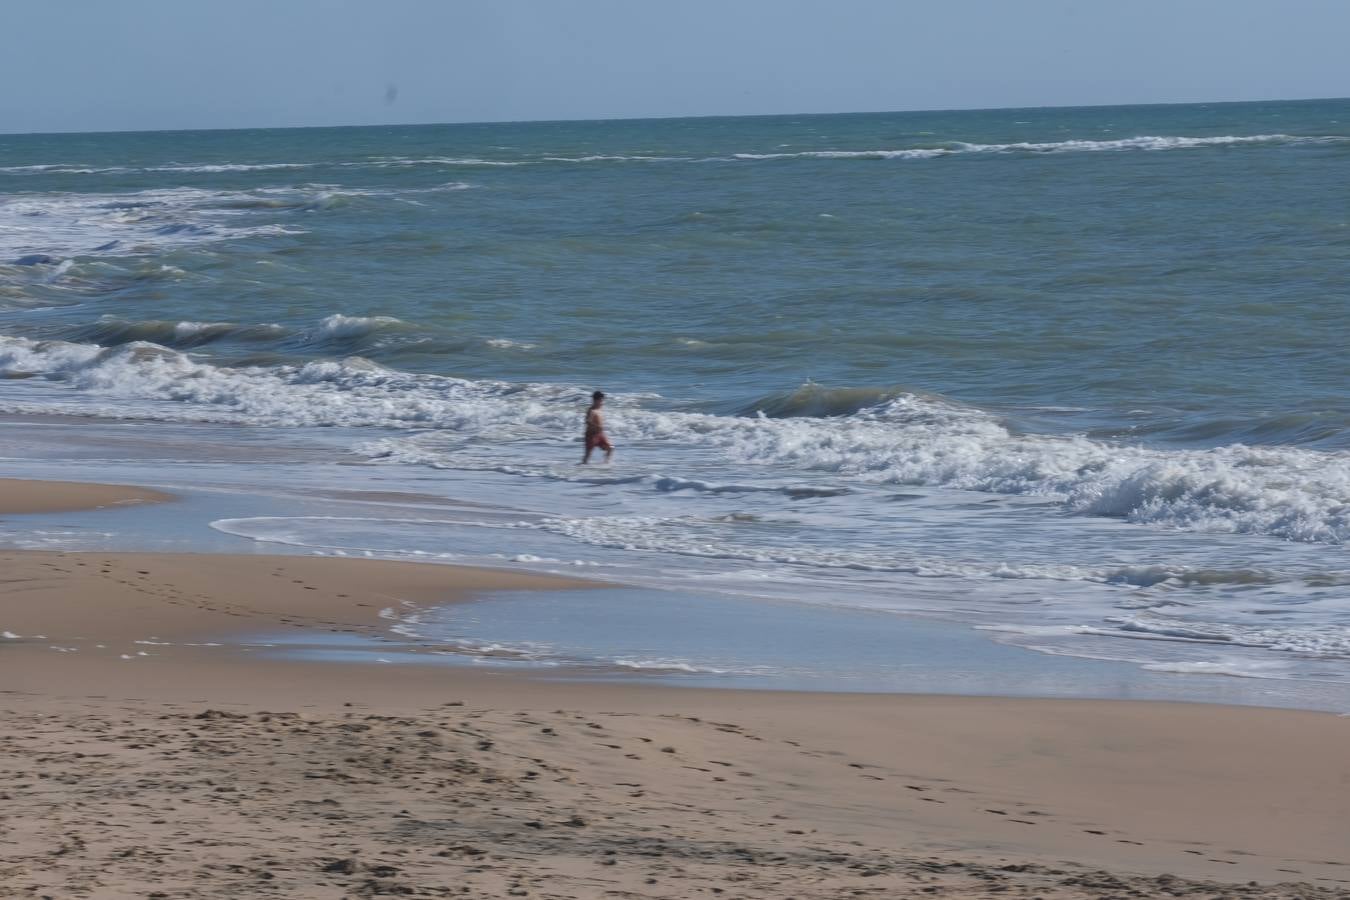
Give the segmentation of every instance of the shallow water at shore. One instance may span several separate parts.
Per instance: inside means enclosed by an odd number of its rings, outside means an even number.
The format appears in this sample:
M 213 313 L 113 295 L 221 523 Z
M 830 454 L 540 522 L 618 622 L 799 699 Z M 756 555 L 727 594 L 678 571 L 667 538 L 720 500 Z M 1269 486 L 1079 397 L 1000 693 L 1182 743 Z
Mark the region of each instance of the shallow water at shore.
M 0 149 L 0 410 L 16 417 L 0 434 L 10 470 L 181 488 L 186 529 L 152 512 L 126 532 L 4 525 L 14 545 L 227 548 L 470 561 L 593 572 L 624 584 L 839 609 L 841 618 L 871 610 L 983 628 L 986 641 L 1151 667 L 1168 676 L 1346 683 L 1350 678 L 1350 418 L 1346 405 L 1345 212 L 1334 190 L 1350 173 L 1350 101 L 374 129 L 5 137 Z M 611 391 L 610 432 L 621 448 L 614 467 L 577 468 L 580 411 L 594 386 Z M 474 504 L 346 497 L 340 491 L 393 489 Z
M 1335 660 L 1294 654 L 1272 666 L 1268 650 L 1200 641 L 1075 635 L 1066 651 L 1057 646 L 1057 629 L 987 630 L 986 615 L 1000 622 L 1018 614 L 1014 597 L 999 589 L 985 598 L 949 594 L 942 579 L 924 593 L 863 607 L 869 588 L 844 579 L 815 586 L 854 603 L 821 602 L 796 581 L 750 576 L 737 579 L 663 564 L 659 557 L 635 563 L 629 550 L 605 556 L 577 553 L 575 544 L 556 534 L 520 525 L 547 519 L 539 510 L 488 505 L 493 493 L 474 481 L 348 465 L 321 440 L 257 454 L 259 462 L 242 468 L 236 456 L 249 448 L 216 444 L 232 432 L 211 426 L 167 426 L 200 450 L 201 461 L 190 465 L 126 456 L 99 461 L 100 471 L 120 482 L 150 484 L 178 495 L 173 503 L 110 510 L 21 516 L 0 521 L 0 542 L 32 549 L 291 554 L 480 565 L 601 579 L 618 587 L 597 591 L 498 593 L 442 607 L 391 602 L 377 634 L 330 636 L 309 630 L 259 636 L 246 642 L 257 652 L 311 660 L 505 668 L 549 678 L 644 681 L 678 685 L 776 689 L 1183 700 L 1350 711 L 1350 689 Z M 239 522 L 345 523 L 348 529 L 320 546 L 238 536 Z M 63 433 L 42 448 L 66 447 L 78 459 L 101 425 L 76 421 L 47 424 L 38 434 Z M 15 459 L 22 421 L 0 428 L 15 474 L 49 477 L 75 463 Z M 408 534 L 431 535 L 423 549 L 399 548 Z M 1036 604 L 1021 621 L 1043 621 L 1043 604 Z M 362 535 L 387 542 L 362 548 Z M 966 618 L 949 613 L 959 603 Z
M 1344 684 L 1226 677 L 1198 669 L 1208 678 L 1179 678 L 1123 662 L 1031 654 L 955 624 L 856 610 L 845 612 L 802 604 L 772 603 L 711 594 L 617 587 L 605 589 L 483 593 L 468 602 L 440 607 L 395 607 L 388 609 L 389 631 L 378 637 L 287 631 L 257 637 L 254 647 L 269 658 L 379 665 L 465 666 L 519 672 L 551 680 L 647 683 L 675 686 L 810 691 L 1202 702 L 1350 713 L 1350 688 Z

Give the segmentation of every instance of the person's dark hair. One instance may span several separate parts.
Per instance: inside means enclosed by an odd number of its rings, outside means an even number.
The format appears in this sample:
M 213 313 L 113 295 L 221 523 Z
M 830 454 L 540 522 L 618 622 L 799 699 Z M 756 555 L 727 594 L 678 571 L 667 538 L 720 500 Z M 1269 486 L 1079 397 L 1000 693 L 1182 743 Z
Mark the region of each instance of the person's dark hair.
M 605 399 L 606 395 L 601 391 L 597 390 L 592 393 L 591 397 L 593 401 L 597 401 Z

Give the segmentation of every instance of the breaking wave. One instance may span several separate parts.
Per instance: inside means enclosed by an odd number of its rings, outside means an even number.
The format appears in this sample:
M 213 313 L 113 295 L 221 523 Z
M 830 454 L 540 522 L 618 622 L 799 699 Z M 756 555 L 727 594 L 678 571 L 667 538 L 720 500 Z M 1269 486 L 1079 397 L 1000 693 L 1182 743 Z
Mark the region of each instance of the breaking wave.
M 103 345 L 115 345 L 139 342 L 149 342 L 176 349 L 190 349 L 224 341 L 257 342 L 269 342 L 286 335 L 286 328 L 273 324 L 245 325 L 222 322 L 165 321 L 161 320 L 141 321 L 128 321 L 105 316 L 97 322 L 72 329 L 69 335 L 77 341 L 89 341 Z
M 1080 436 L 1019 435 L 981 410 L 914 394 L 905 394 L 823 422 L 811 417 L 780 418 L 724 416 L 643 408 L 638 398 L 618 397 L 613 429 L 624 440 L 696 446 L 741 464 L 824 473 L 870 483 L 937 486 L 990 493 L 1036 495 L 1060 504 L 1066 513 L 1122 518 L 1135 523 L 1200 531 L 1267 534 L 1298 541 L 1341 543 L 1350 538 L 1350 452 L 1233 445 L 1201 450 L 1166 450 L 1096 441 Z M 563 385 L 478 381 L 392 370 L 357 356 L 292 365 L 229 368 L 197 361 L 167 346 L 138 340 L 116 346 L 0 337 L 0 372 L 46 380 L 63 389 L 61 409 L 76 405 L 89 414 L 298 426 L 328 425 L 430 428 L 458 433 L 468 439 L 561 441 L 572 434 L 585 389 Z M 388 318 L 331 316 L 306 334 L 305 340 L 340 347 L 406 324 Z M 397 440 L 378 450 L 387 460 L 455 467 L 455 459 Z M 10 412 L 41 411 L 42 400 L 23 403 L 8 397 L 0 406 Z M 195 326 L 179 330 L 173 332 L 188 340 Z
M 774 418 L 847 416 L 903 396 L 907 392 L 900 388 L 829 388 L 809 381 L 794 391 L 766 396 L 743 408 L 741 412 L 747 415 L 761 415 Z
M 109 347 L 139 343 L 153 344 L 176 350 L 188 350 L 212 344 L 228 342 L 269 345 L 273 349 L 307 353 L 349 354 L 382 346 L 390 340 L 410 335 L 417 331 L 417 326 L 391 316 L 353 316 L 334 314 L 323 318 L 309 328 L 293 328 L 274 323 L 244 324 L 225 322 L 168 321 L 164 320 L 130 321 L 107 315 L 93 323 L 73 327 L 62 335 L 75 342 L 90 342 Z
M 472 185 L 456 181 L 428 187 L 404 189 L 361 189 L 318 184 L 238 190 L 213 190 L 185 187 L 153 189 L 124 193 L 28 193 L 0 196 L 0 264 L 37 259 L 41 262 L 59 263 L 59 257 L 109 255 L 119 256 L 146 255 L 179 247 L 266 235 L 301 234 L 303 230 L 279 220 L 261 223 L 258 218 L 268 213 L 283 215 L 337 209 L 368 198 L 461 191 Z
M 298 230 L 276 223 L 258 223 L 238 218 L 244 208 L 230 205 L 252 195 L 241 192 L 199 190 L 191 188 L 165 188 L 121 194 L 76 193 L 20 194 L 0 198 L 0 261 L 32 255 L 68 256 L 110 253 L 121 256 L 149 254 L 181 246 L 264 235 L 293 234 Z

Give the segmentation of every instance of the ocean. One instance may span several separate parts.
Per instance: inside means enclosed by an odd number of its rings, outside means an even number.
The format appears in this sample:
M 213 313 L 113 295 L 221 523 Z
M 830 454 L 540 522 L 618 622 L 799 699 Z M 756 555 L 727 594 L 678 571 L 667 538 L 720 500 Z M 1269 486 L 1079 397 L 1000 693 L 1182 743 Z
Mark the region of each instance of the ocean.
M 861 637 L 945 623 L 969 634 L 960 651 L 1088 658 L 1191 684 L 1220 684 L 1220 676 L 1350 687 L 1350 99 L 1262 103 L 581 122 L 104 134 L 0 135 L 0 453 L 10 474 L 152 483 L 190 500 L 139 536 L 107 531 L 93 515 L 63 528 L 2 523 L 5 544 L 71 550 L 132 546 L 370 555 L 575 572 L 635 589 L 585 603 L 551 630 L 502 599 L 466 618 L 391 611 L 405 635 L 543 664 L 795 679 L 830 670 L 859 690 L 896 686 L 885 639 L 850 658 Z M 579 467 L 582 413 L 591 390 L 605 390 L 614 464 Z M 829 654 L 784 652 L 834 624 L 845 634 Z

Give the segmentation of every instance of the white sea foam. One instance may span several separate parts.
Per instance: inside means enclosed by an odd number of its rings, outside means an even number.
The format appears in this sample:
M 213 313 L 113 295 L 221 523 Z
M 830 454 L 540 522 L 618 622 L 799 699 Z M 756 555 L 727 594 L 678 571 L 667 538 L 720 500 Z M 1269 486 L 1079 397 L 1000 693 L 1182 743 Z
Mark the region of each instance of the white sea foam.
M 36 164 L 32 165 L 5 166 L 0 168 L 0 173 L 13 174 L 123 174 L 134 170 L 123 167 L 91 167 L 75 164 Z
M 191 339 L 219 332 L 232 330 L 240 327 L 232 323 L 181 321 L 173 324 L 173 335 L 179 339 Z M 281 326 L 272 325 L 251 326 L 281 332 Z
M 368 161 L 344 163 L 343 165 L 359 167 L 367 165 L 382 168 L 400 168 L 426 166 L 510 167 L 528 164 L 526 160 L 496 160 L 477 157 L 377 157 Z
M 763 541 L 739 541 L 722 526 L 736 518 L 718 518 L 639 516 L 590 516 L 582 518 L 557 517 L 510 526 L 541 529 L 596 546 L 630 550 L 647 550 L 667 554 L 821 569 L 840 569 L 884 573 L 901 573 L 922 578 L 1031 580 L 1086 583 L 1131 589 L 1164 586 L 1275 584 L 1289 577 L 1255 570 L 1226 571 L 1174 565 L 1085 565 L 1010 562 L 1005 560 L 926 555 L 899 548 L 884 549 L 848 549 L 798 543 L 783 545 Z M 746 524 L 758 524 L 756 517 L 741 517 Z M 1151 596 L 1149 606 L 1164 601 Z
M 384 167 L 435 166 L 526 166 L 544 163 L 717 162 L 748 162 L 793 159 L 831 159 L 926 160 L 958 154 L 983 153 L 1068 153 L 1141 150 L 1146 151 L 1194 149 L 1208 147 L 1271 144 L 1327 144 L 1350 141 L 1350 137 L 1335 135 L 1260 134 L 1255 135 L 1183 136 L 1148 135 L 1106 140 L 1079 139 L 1044 142 L 979 143 L 955 141 L 940 146 L 863 149 L 782 150 L 773 152 L 739 152 L 724 156 L 680 156 L 649 154 L 592 154 L 577 156 L 554 155 L 506 160 L 475 157 L 382 157 L 363 162 L 341 163 L 350 166 L 371 165 Z
M 546 156 L 541 159 L 550 162 L 568 162 L 575 163 L 598 162 L 670 162 L 693 161 L 696 157 L 678 156 L 646 155 L 613 155 L 595 154 L 577 157 Z
M 346 168 L 430 165 L 487 165 L 502 164 L 511 165 L 515 163 L 486 160 L 438 157 L 424 158 L 381 157 L 367 160 L 348 160 L 327 162 L 208 163 L 172 163 L 142 166 L 91 166 L 65 163 L 0 166 L 0 174 L 58 175 L 80 174 L 97 175 L 130 175 L 151 173 L 198 174 L 231 174 L 255 172 L 294 171 L 329 167 Z
M 1100 629 L 1088 626 L 1059 624 L 1053 625 L 985 624 L 974 626 L 974 630 L 1030 636 L 1048 637 L 1081 634 L 1092 634 L 1099 633 Z
M 1081 139 L 1047 142 L 982 143 L 954 142 L 940 147 L 849 150 L 837 149 L 766 153 L 736 153 L 731 159 L 746 161 L 794 159 L 928 159 L 958 154 L 1007 153 L 1062 153 L 1182 150 L 1210 147 L 1268 144 L 1328 144 L 1349 142 L 1350 137 L 1332 135 L 1304 136 L 1281 134 L 1262 134 L 1242 136 L 1231 135 L 1203 137 L 1145 135 L 1128 138 L 1104 140 Z
M 943 148 L 910 148 L 904 149 L 848 150 L 826 150 L 770 153 L 736 153 L 731 157 L 736 160 L 751 161 L 803 158 L 818 159 L 929 159 L 952 154 L 959 151 Z
M 740 543 L 728 538 L 722 521 L 708 521 L 694 517 L 594 516 L 583 518 L 549 518 L 540 523 L 526 523 L 515 526 L 539 529 L 593 545 L 615 549 L 652 551 L 672 555 L 773 564 L 814 569 L 838 569 L 880 573 L 898 573 L 929 578 L 1011 578 L 1065 580 L 1103 580 L 1096 572 L 1072 566 L 1012 565 L 1005 562 L 964 562 L 958 559 L 927 557 L 899 550 L 892 552 L 863 551 L 798 544 L 788 546 Z
M 69 256 L 111 252 L 122 255 L 156 252 L 179 246 L 216 242 L 254 236 L 296 233 L 296 229 L 277 223 L 242 222 L 230 202 L 250 199 L 252 195 L 238 192 L 207 191 L 189 188 L 169 188 L 118 194 L 49 193 L 16 194 L 0 198 L 0 262 L 30 254 Z
M 1279 625 L 1268 626 L 1238 622 L 1211 622 L 1169 619 L 1158 615 L 1113 618 L 1108 621 L 1115 629 L 1102 632 L 1114 636 L 1159 640 L 1175 640 L 1265 649 L 1314 657 L 1350 657 L 1350 626 L 1325 624 L 1318 628 L 1294 627 Z
M 662 672 L 680 672 L 692 674 L 734 674 L 734 670 L 693 664 L 682 660 L 669 659 L 617 658 L 612 661 L 613 665 L 623 668 L 643 671 Z
M 1340 136 L 1300 136 L 1284 134 L 1234 135 L 1202 137 L 1172 136 L 1144 136 L 1107 140 L 1071 140 L 1052 142 L 1018 142 L 1003 144 L 962 143 L 956 146 L 967 152 L 1021 152 L 1044 153 L 1143 150 L 1151 151 L 1192 149 L 1206 147 L 1263 144 L 1321 144 L 1347 142 L 1350 138 Z
M 304 169 L 316 167 L 320 163 L 284 162 L 269 163 L 233 163 L 201 164 L 173 163 L 149 166 L 88 166 L 77 164 L 41 164 L 0 167 L 0 173 L 21 174 L 50 174 L 54 175 L 75 174 L 112 174 L 121 175 L 141 173 L 160 173 L 211 174 Z
M 704 163 L 773 161 L 789 159 L 852 160 L 925 160 L 961 154 L 1050 154 L 1113 151 L 1162 151 L 1250 145 L 1323 145 L 1350 142 L 1350 135 L 1298 135 L 1272 133 L 1268 134 L 1195 136 L 1147 135 L 1110 139 L 1073 139 L 1057 141 L 972 142 L 954 141 L 926 147 L 868 148 L 781 149 L 770 152 L 745 151 L 721 155 L 699 156 L 629 153 L 599 153 L 574 156 L 552 155 L 499 159 L 477 156 L 376 156 L 363 159 L 324 161 L 226 162 L 201 163 L 176 162 L 144 166 L 95 166 L 78 163 L 48 163 L 0 167 L 0 174 L 23 175 L 127 175 L 157 173 L 192 175 L 233 174 L 330 168 L 335 169 L 442 167 L 506 168 L 546 164 L 641 163 Z
M 172 164 L 146 167 L 140 171 L 153 172 L 200 173 L 209 174 L 306 169 L 315 167 L 318 163 L 281 162 L 277 163 L 256 163 L 252 164 L 238 163 L 203 164 Z
M 1261 533 L 1302 541 L 1343 542 L 1350 537 L 1350 452 L 1235 445 L 1203 450 L 1165 450 L 1100 442 L 1081 437 L 1014 434 L 989 414 L 938 399 L 906 394 L 847 416 L 828 419 L 739 417 L 643 409 L 620 397 L 614 418 L 615 434 L 632 440 L 697 445 L 740 464 L 815 472 L 870 483 L 937 486 L 992 493 L 1037 495 L 1061 504 L 1065 511 L 1199 531 Z M 67 412 L 75 399 L 89 413 L 168 419 L 294 425 L 426 427 L 486 438 L 532 435 L 549 441 L 571 433 L 585 390 L 562 385 L 502 383 L 397 372 L 357 357 L 291 366 L 230 368 L 208 365 L 153 343 L 134 342 L 107 349 L 93 345 L 0 337 L 0 370 L 46 376 L 67 388 L 58 405 Z M 410 441 L 390 440 L 368 448 L 371 455 L 391 461 L 457 467 L 455 458 Z M 402 325 L 381 317 L 339 317 L 325 319 L 317 335 L 334 339 Z M 45 411 L 31 402 L 0 401 L 9 412 Z M 666 490 L 709 490 L 712 484 L 685 483 L 665 482 Z
M 1350 626 L 1323 624 L 1315 628 L 1284 625 L 1265 625 L 1246 622 L 1216 622 L 1173 619 L 1154 611 L 1137 616 L 1110 616 L 1098 625 L 1033 625 L 1001 624 L 975 626 L 981 630 L 1035 637 L 1086 635 L 1107 638 L 1187 644 L 1216 645 L 1274 651 L 1309 658 L 1350 658 Z
M 1250 660 L 1211 660 L 1209 661 L 1175 661 L 1144 663 L 1140 668 L 1150 671 L 1185 674 L 1205 674 L 1249 678 L 1275 678 L 1288 672 L 1288 666 L 1284 663 Z
M 335 209 L 364 198 L 398 198 L 405 194 L 429 194 L 470 190 L 471 184 L 455 181 L 429 187 L 397 190 L 353 188 L 327 184 L 310 184 L 286 187 L 264 187 L 248 190 L 216 190 L 186 187 L 163 188 L 121 193 L 30 192 L 0 196 L 0 265 L 30 255 L 56 257 L 96 255 L 144 255 L 183 246 L 261 236 L 305 233 L 294 223 L 281 219 L 289 214 Z

